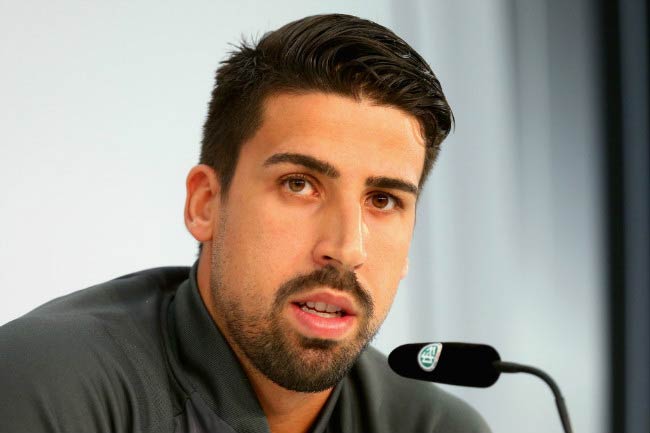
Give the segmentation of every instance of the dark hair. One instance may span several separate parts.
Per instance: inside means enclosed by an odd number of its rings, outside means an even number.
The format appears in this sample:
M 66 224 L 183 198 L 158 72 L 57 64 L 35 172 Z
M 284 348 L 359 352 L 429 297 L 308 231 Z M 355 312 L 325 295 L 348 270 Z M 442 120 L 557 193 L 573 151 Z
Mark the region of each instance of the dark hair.
M 424 182 L 439 152 L 441 143 L 448 134 L 453 124 L 453 115 L 436 77 L 422 57 L 405 42 L 390 30 L 373 22 L 348 15 L 332 14 L 307 17 L 290 23 L 272 32 L 266 33 L 257 44 L 242 43 L 218 68 L 203 134 L 200 162 L 211 166 L 218 174 L 225 197 L 233 177 L 241 145 L 254 134 L 261 124 L 263 104 L 268 95 L 282 92 L 301 93 L 316 91 L 339 94 L 357 99 L 368 98 L 379 104 L 397 107 L 415 116 L 419 121 L 426 144 L 426 155 L 420 185 Z

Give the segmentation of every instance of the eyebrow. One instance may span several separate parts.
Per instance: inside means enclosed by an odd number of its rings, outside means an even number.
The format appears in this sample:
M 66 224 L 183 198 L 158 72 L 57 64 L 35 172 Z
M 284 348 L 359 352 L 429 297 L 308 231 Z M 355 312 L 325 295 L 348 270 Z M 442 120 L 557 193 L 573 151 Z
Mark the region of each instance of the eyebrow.
M 263 164 L 264 167 L 282 163 L 288 163 L 301 165 L 331 178 L 336 178 L 340 177 L 340 171 L 327 162 L 308 155 L 296 153 L 278 153 L 267 158 Z M 401 179 L 383 176 L 368 177 L 365 184 L 369 187 L 400 190 L 417 196 L 419 189 L 415 184 Z
M 366 186 L 371 187 L 389 189 L 395 189 L 404 191 L 412 194 L 416 196 L 418 195 L 418 187 L 412 183 L 401 179 L 381 176 L 382 177 L 371 177 L 366 180 Z
M 273 155 L 266 160 L 263 165 L 266 167 L 272 165 L 282 163 L 289 163 L 301 165 L 331 178 L 336 178 L 340 177 L 340 172 L 335 167 L 328 163 L 308 155 L 293 153 L 279 153 Z

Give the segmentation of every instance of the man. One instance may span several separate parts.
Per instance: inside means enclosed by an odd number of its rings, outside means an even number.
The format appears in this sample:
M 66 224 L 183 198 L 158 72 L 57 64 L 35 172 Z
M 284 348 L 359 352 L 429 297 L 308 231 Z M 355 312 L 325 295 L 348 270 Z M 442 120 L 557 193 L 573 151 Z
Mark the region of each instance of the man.
M 482 419 L 464 403 L 433 386 L 398 377 L 389 370 L 384 356 L 367 346 L 387 314 L 400 281 L 408 270 L 407 254 L 414 225 L 417 198 L 442 142 L 452 126 L 452 114 L 436 78 L 422 58 L 397 36 L 375 23 L 344 15 L 322 15 L 298 20 L 264 36 L 256 46 L 243 45 L 219 67 L 205 127 L 200 162 L 187 176 L 186 227 L 201 244 L 199 259 L 192 268 L 162 268 L 139 272 L 57 299 L 0 329 L 1 431 L 8 432 L 471 432 L 488 431 Z

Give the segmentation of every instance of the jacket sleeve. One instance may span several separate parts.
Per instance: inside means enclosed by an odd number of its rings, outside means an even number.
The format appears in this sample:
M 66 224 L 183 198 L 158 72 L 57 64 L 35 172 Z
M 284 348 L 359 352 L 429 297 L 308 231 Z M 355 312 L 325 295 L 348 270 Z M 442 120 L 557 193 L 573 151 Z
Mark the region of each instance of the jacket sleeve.
M 52 320 L 45 317 L 23 317 L 0 327 L 0 433 L 8 433 L 123 432 L 131 421 L 125 396 L 119 384 L 119 375 L 112 365 L 110 353 L 96 348 L 92 341 L 102 332 L 82 320 Z

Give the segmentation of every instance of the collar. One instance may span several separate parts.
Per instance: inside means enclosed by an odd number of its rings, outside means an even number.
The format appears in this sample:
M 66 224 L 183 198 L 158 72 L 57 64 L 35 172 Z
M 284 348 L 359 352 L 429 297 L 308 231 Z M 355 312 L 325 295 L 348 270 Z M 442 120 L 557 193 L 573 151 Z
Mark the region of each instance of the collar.
M 196 392 L 209 408 L 236 431 L 247 432 L 269 432 L 268 423 L 251 385 L 236 356 L 212 319 L 199 293 L 196 276 L 198 260 L 190 270 L 189 278 L 180 285 L 169 309 L 171 331 L 181 376 L 180 380 L 189 393 Z M 326 430 L 340 394 L 342 383 L 339 383 L 334 389 L 313 426 L 311 432 L 320 433 Z

